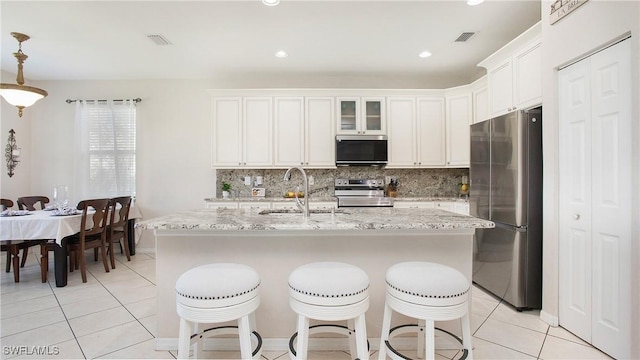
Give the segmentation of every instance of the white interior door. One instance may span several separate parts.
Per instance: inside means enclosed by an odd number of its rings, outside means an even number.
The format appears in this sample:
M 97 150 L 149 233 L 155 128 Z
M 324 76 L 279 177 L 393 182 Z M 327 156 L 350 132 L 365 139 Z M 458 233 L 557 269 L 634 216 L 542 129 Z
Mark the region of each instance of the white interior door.
M 593 327 L 592 344 L 617 358 L 630 358 L 631 299 L 630 295 L 631 281 L 631 199 L 629 186 L 631 177 L 631 133 L 631 96 L 630 41 L 625 41 L 591 56 L 592 134 L 592 179 L 592 208 L 593 264 L 592 323 Z
M 631 216 L 631 198 L 628 187 L 631 175 L 631 58 L 630 41 L 624 41 L 560 71 L 559 75 L 560 133 L 561 144 L 560 151 L 560 324 L 615 358 L 629 358 L 631 343 Z
M 586 59 L 559 72 L 560 134 L 561 143 L 560 160 L 560 205 L 559 209 L 560 219 L 560 264 L 559 268 L 560 278 L 560 307 L 559 316 L 564 326 L 586 341 L 591 342 L 591 193 L 591 126 L 590 63 Z

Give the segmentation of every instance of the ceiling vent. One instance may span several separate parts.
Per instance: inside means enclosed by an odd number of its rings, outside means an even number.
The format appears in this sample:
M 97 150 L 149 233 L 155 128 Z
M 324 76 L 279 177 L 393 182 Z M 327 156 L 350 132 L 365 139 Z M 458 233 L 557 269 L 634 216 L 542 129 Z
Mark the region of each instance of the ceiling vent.
M 167 45 L 171 45 L 171 44 L 163 35 L 157 34 L 153 34 L 151 35 L 147 35 L 147 37 L 151 40 L 157 45 L 162 46 Z
M 475 32 L 464 32 L 459 35 L 459 37 L 454 41 L 457 42 L 465 42 L 469 40 L 474 34 L 475 36 Z

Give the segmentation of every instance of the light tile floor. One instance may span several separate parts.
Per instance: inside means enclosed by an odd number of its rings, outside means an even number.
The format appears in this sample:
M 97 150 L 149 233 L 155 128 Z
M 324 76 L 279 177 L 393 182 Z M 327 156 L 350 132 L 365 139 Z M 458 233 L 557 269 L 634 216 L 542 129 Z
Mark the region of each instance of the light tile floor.
M 2 359 L 40 358 L 71 359 L 95 358 L 116 359 L 174 359 L 175 352 L 153 350 L 156 308 L 155 299 L 155 260 L 152 254 L 136 254 L 130 263 L 118 252 L 116 269 L 107 274 L 100 262 L 94 263 L 90 254 L 88 283 L 82 284 L 79 270 L 69 274 L 69 285 L 63 288 L 56 288 L 51 261 L 48 283 L 41 283 L 37 249 L 33 247 L 25 267 L 21 269 L 21 282 L 15 285 L 12 273 L 1 273 L 0 278 L 0 310 Z M 479 359 L 609 359 L 609 357 L 560 327 L 551 327 L 540 320 L 538 311 L 519 312 L 474 286 L 472 292 L 472 329 L 474 336 L 474 358 Z M 349 354 L 339 351 L 311 352 L 309 359 L 350 359 Z M 239 357 L 239 353 L 206 351 L 207 357 L 222 359 Z M 263 359 L 288 359 L 288 355 L 283 352 L 263 351 Z M 461 356 L 457 351 L 438 351 L 438 359 L 452 359 Z M 1 263 L 3 270 L 6 258 L 2 252 Z

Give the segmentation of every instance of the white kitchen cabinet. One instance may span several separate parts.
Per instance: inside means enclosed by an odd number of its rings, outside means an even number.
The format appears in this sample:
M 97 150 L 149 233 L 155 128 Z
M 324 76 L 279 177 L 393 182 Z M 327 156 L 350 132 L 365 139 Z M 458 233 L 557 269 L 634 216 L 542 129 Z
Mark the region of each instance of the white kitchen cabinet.
M 464 90 L 461 94 L 447 96 L 446 103 L 446 167 L 468 167 L 470 162 L 470 127 L 472 114 L 471 95 L 470 91 Z
M 633 234 L 633 197 L 629 196 L 634 159 L 632 141 L 633 128 L 632 63 L 631 40 L 625 40 L 576 63 L 558 72 L 559 98 L 559 136 L 562 140 L 559 149 L 559 208 L 558 213 L 559 241 L 559 324 L 614 358 L 625 359 L 630 358 L 633 339 L 632 296 L 630 289 L 633 281 L 637 281 L 637 272 L 633 273 L 633 241 L 637 241 Z
M 385 112 L 384 105 L 386 100 L 382 97 L 337 97 L 337 134 L 367 134 L 371 135 L 380 134 L 385 134 L 385 120 L 384 116 Z
M 213 147 L 212 166 L 220 168 L 233 168 L 244 167 L 259 168 L 272 166 L 272 110 L 272 102 L 270 97 L 220 97 L 213 100 Z
M 469 215 L 470 213 L 470 206 L 468 202 L 454 202 L 453 205 L 453 212 L 459 213 L 460 214 Z
M 413 167 L 441 167 L 445 165 L 445 104 L 444 97 L 436 96 L 432 97 L 387 97 L 389 149 L 389 160 L 387 167 L 396 167 L 400 168 Z
M 489 116 L 494 117 L 516 110 L 529 108 L 542 103 L 542 62 L 541 39 L 541 25 L 538 23 L 514 40 L 483 61 L 478 65 L 487 68 L 488 80 Z
M 304 98 L 300 97 L 277 97 L 274 99 L 275 107 L 274 125 L 275 131 L 275 159 L 274 164 L 277 166 L 299 166 L 304 165 Z
M 472 93 L 473 109 L 473 113 L 472 122 L 477 123 L 486 120 L 490 118 L 489 111 L 489 98 L 488 94 L 487 81 L 486 77 L 483 78 L 475 82 L 471 85 L 473 89 Z
M 206 203 L 205 201 L 205 208 L 208 209 L 237 209 L 238 207 L 238 202 L 234 201 L 232 202 L 228 201 L 216 202 L 211 202 L 207 201 Z
M 394 202 L 394 208 L 421 208 L 419 209 L 434 208 L 454 212 L 456 203 L 452 201 L 406 201 L 398 200 Z
M 275 114 L 274 118 L 275 128 L 275 166 L 299 166 L 304 165 L 304 142 L 305 138 L 304 129 L 304 97 L 277 97 L 274 99 L 275 107 Z
M 267 209 L 271 208 L 271 203 L 269 202 L 263 201 L 257 202 L 249 201 L 245 201 L 243 202 L 238 202 L 238 208 L 243 209 Z
M 337 208 L 337 201 L 333 201 L 329 202 L 330 201 L 317 202 L 313 202 L 313 201 L 309 203 L 310 210 L 311 209 L 326 209 Z
M 454 211 L 454 207 L 455 203 L 453 202 L 448 201 L 444 202 L 440 201 L 441 202 L 434 202 L 434 208 L 435 208 L 448 211 Z
M 274 125 L 275 129 L 275 158 L 274 165 L 280 167 L 301 166 L 315 168 L 335 168 L 335 142 L 334 119 L 334 99 L 330 97 L 276 97 L 274 101 L 275 107 Z
M 420 209 L 429 208 L 435 208 L 435 203 L 430 201 L 408 201 L 394 200 L 393 207 L 396 208 L 422 208 Z
M 334 117 L 335 102 L 333 97 L 305 97 L 305 158 L 304 163 L 305 167 L 326 168 L 335 168 L 335 115 Z
M 411 97 L 388 97 L 387 102 L 388 119 L 392 119 L 388 124 L 388 162 L 387 167 L 415 167 L 417 164 L 417 146 L 415 98 Z
M 417 97 L 416 133 L 418 141 L 417 154 L 417 162 L 418 167 L 441 167 L 445 165 L 446 155 L 446 137 L 445 98 L 441 96 L 433 97 Z

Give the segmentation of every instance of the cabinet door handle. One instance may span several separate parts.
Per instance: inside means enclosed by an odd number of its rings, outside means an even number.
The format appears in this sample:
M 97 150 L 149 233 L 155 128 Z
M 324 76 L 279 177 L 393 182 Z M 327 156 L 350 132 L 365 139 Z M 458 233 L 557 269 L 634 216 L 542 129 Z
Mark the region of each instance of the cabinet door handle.
M 580 218 L 580 214 L 576 214 L 573 216 L 574 220 L 579 220 Z

